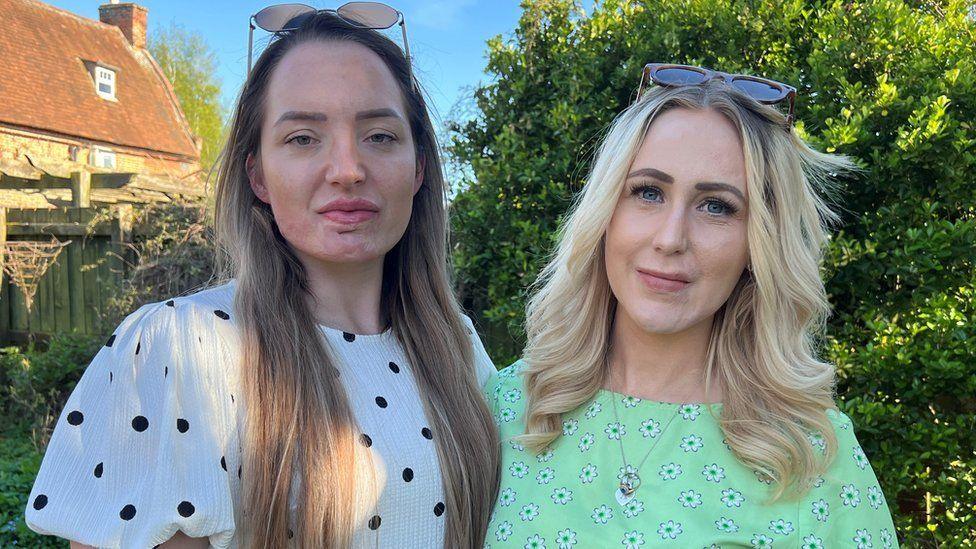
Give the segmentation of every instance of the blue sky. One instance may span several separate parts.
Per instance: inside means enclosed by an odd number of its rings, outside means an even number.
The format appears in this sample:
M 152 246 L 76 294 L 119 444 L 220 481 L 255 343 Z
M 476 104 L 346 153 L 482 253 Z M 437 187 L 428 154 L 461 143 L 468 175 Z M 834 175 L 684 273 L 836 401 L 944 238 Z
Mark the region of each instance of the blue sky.
M 446 120 L 453 106 L 484 78 L 486 41 L 497 34 L 509 35 L 516 26 L 521 11 L 517 0 L 397 0 L 389 3 L 405 14 L 408 33 L 415 70 L 432 101 L 438 121 Z M 174 22 L 202 35 L 216 53 L 225 106 L 231 105 L 246 71 L 247 43 L 247 22 L 250 15 L 276 1 L 180 0 L 141 0 L 136 2 L 149 9 L 148 21 L 150 34 L 158 26 L 167 27 Z M 50 4 L 88 18 L 98 20 L 98 0 L 43 0 Z M 336 8 L 340 3 L 312 1 L 306 3 L 317 8 Z M 266 43 L 267 33 L 257 30 L 255 36 L 255 48 Z M 386 33 L 399 43 L 401 34 L 396 26 Z

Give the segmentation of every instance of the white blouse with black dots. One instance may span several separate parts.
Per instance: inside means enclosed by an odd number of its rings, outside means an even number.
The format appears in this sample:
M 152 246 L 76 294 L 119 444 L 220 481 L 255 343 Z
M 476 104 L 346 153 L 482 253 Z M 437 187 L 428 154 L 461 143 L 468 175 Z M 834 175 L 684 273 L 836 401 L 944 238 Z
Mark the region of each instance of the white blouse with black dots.
M 244 416 L 239 394 L 239 337 L 232 313 L 235 283 L 231 282 L 193 295 L 142 307 L 125 319 L 89 365 L 67 402 L 54 431 L 27 503 L 26 522 L 32 530 L 99 547 L 150 548 L 171 538 L 179 530 L 191 537 L 207 537 L 215 548 L 238 547 L 235 525 L 246 518 L 241 516 L 241 440 Z M 356 335 L 321 326 L 362 434 L 357 447 L 355 485 L 356 547 L 442 547 L 445 505 L 433 433 L 425 416 L 420 395 L 404 351 L 390 330 L 376 335 Z M 475 355 L 477 381 L 483 386 L 494 368 L 469 320 L 465 317 Z

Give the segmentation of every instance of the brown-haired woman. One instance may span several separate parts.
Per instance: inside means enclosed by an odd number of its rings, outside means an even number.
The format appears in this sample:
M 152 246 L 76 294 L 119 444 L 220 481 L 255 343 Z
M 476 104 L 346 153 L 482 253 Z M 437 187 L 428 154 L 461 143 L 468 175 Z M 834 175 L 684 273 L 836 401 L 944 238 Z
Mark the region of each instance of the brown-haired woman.
M 86 371 L 61 415 L 28 502 L 26 520 L 33 530 L 100 547 L 200 546 L 231 547 L 377 547 L 469 547 L 481 544 L 496 490 L 497 435 L 479 389 L 494 369 L 468 319 L 462 315 L 450 288 L 447 268 L 445 190 L 432 124 L 404 53 L 390 39 L 324 11 L 307 16 L 299 28 L 277 34 L 255 64 L 241 92 L 217 178 L 216 231 L 231 281 L 192 295 L 142 307 L 122 323 Z

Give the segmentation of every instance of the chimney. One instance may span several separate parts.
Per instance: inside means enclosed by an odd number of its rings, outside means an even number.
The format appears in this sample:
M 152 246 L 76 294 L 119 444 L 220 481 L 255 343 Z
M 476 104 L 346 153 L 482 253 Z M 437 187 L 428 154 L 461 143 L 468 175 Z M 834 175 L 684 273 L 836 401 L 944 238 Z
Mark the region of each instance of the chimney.
M 101 22 L 119 27 L 124 35 L 135 48 L 146 48 L 147 19 L 148 9 L 142 6 L 132 3 L 117 3 L 117 0 L 112 0 L 112 3 L 99 5 L 99 17 Z

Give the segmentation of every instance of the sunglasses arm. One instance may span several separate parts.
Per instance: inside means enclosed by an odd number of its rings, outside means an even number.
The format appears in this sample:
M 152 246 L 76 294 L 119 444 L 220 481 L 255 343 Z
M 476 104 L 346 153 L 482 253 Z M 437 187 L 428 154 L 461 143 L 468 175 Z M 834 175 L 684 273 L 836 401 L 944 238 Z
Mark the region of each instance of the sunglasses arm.
M 405 17 L 400 13 L 400 21 L 399 26 L 401 27 L 402 35 L 402 40 L 404 47 L 404 54 L 407 62 L 410 80 L 413 81 L 412 72 L 412 58 L 410 53 L 409 44 L 407 38 L 407 34 L 405 22 Z
M 245 78 L 250 74 L 252 62 L 253 35 L 255 28 L 253 21 L 253 15 L 249 21 L 248 47 L 247 72 Z

